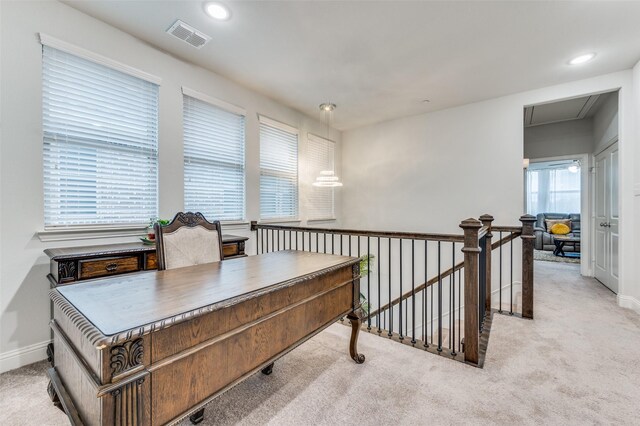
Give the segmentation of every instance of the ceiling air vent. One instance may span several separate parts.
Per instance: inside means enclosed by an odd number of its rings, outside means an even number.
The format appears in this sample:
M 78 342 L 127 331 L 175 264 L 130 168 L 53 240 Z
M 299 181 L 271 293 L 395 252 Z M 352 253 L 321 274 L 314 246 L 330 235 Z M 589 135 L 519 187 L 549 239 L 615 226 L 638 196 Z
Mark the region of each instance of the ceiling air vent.
M 180 20 L 177 20 L 166 32 L 184 41 L 194 47 L 199 49 L 207 43 L 212 38 L 199 31 L 187 24 Z

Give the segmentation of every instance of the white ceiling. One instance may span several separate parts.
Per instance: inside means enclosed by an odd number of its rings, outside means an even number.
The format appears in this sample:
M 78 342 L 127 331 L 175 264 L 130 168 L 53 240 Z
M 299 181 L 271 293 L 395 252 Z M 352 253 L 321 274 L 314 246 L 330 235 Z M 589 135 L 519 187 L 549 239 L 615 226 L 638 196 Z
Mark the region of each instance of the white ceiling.
M 202 1 L 163 1 L 73 0 L 64 3 L 123 30 L 176 56 L 209 69 L 314 117 L 321 118 L 318 108 L 319 103 L 330 101 L 338 105 L 334 118 L 335 127 L 344 130 L 399 117 L 433 111 L 499 96 L 630 68 L 640 59 L 640 2 L 558 2 L 516 1 L 512 2 L 328 1 L 227 1 L 233 18 L 226 22 L 215 22 L 204 15 Z M 179 18 L 213 38 L 199 51 L 164 32 Z M 582 66 L 569 66 L 566 61 L 579 54 L 592 51 L 599 53 L 595 60 Z
M 524 126 L 529 127 L 573 120 L 588 118 L 592 117 L 614 92 L 606 92 L 608 93 L 597 94 L 554 102 L 529 106 L 524 108 Z

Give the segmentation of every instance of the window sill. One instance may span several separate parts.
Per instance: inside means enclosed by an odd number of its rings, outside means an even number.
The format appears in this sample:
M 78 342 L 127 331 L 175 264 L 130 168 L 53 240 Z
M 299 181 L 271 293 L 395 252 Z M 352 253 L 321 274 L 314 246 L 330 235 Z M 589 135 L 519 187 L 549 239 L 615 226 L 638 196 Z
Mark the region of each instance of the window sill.
M 259 221 L 258 224 L 271 224 L 290 223 L 299 223 L 302 221 L 299 219 L 265 219 Z
M 68 241 L 90 239 L 110 238 L 133 237 L 139 237 L 146 234 L 147 225 L 134 225 L 131 226 L 88 227 L 52 229 L 37 232 L 38 239 L 43 242 Z
M 307 223 L 313 223 L 330 222 L 334 222 L 337 220 L 334 216 L 334 218 L 330 218 L 314 219 L 309 219 L 308 218 Z
M 221 221 L 221 226 L 223 233 L 228 230 L 247 230 L 250 226 L 250 222 L 246 221 Z

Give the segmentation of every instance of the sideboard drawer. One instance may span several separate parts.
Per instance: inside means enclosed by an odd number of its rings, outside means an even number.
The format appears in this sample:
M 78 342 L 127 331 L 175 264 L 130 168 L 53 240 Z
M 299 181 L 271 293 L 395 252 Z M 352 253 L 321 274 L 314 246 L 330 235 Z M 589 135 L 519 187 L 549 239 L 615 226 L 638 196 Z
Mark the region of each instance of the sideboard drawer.
M 147 253 L 145 256 L 145 265 L 144 269 L 146 270 L 150 270 L 157 269 L 157 257 L 156 252 L 151 252 L 153 253 Z
M 90 260 L 81 260 L 80 262 L 79 280 L 113 275 L 123 273 L 134 272 L 140 270 L 139 257 L 135 256 L 113 257 Z
M 239 249 L 237 244 L 232 244 L 228 245 L 223 245 L 223 256 L 226 257 L 235 256 L 239 254 Z

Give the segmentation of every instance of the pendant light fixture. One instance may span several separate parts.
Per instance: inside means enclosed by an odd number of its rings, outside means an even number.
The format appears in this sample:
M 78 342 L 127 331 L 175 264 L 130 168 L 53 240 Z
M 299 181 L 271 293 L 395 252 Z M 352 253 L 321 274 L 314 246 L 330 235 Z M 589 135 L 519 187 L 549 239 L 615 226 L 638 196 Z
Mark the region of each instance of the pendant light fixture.
M 323 170 L 313 183 L 312 185 L 318 187 L 339 187 L 343 186 L 339 179 L 335 174 L 335 170 Z M 324 117 L 326 125 L 326 132 L 327 140 L 329 140 L 330 130 L 330 123 L 333 112 L 337 106 L 335 104 L 328 102 L 319 105 L 320 110 L 324 113 Z

